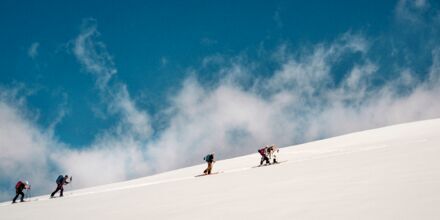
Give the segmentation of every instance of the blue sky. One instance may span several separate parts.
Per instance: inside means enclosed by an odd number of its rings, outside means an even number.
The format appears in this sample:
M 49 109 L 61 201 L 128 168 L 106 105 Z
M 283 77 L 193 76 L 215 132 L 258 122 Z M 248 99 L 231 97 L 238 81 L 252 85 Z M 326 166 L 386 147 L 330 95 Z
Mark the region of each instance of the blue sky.
M 215 151 L 224 158 L 253 152 L 260 145 L 271 143 L 285 146 L 370 128 L 440 116 L 440 107 L 437 103 L 440 62 L 440 15 L 438 2 L 424 0 L 402 1 L 190 1 L 181 2 L 169 1 L 77 1 L 73 2 L 37 1 L 24 4 L 16 1 L 1 1 L 0 6 L 0 105 L 0 148 L 4 153 L 0 159 L 0 200 L 9 199 L 11 187 L 17 179 L 31 179 L 38 193 L 47 193 L 57 173 L 68 173 L 78 177 L 77 188 L 128 179 L 175 168 L 199 163 L 206 152 Z M 101 173 L 102 177 L 96 181 L 94 173 Z
M 119 73 L 117 77 L 127 84 L 131 94 L 142 96 L 141 105 L 154 114 L 163 107 L 166 94 L 178 88 L 181 81 L 186 77 L 188 68 L 197 68 L 205 57 L 218 54 L 232 56 L 242 53 L 248 53 L 252 58 L 262 48 L 266 50 L 275 50 L 280 44 L 288 43 L 294 48 L 306 44 L 312 44 L 333 39 L 342 33 L 351 30 L 375 33 L 386 30 L 391 19 L 394 2 L 372 4 L 368 1 L 354 3 L 350 1 L 335 3 L 278 1 L 271 3 L 250 1 L 238 3 L 234 1 L 209 3 L 204 1 L 177 4 L 173 1 L 165 3 L 145 3 L 141 1 L 118 2 L 98 1 L 90 3 L 36 2 L 24 5 L 17 5 L 16 1 L 3 4 L 1 27 L 5 30 L 1 37 L 2 49 L 1 65 L 3 74 L 0 79 L 3 84 L 24 83 L 28 86 L 35 87 L 38 91 L 28 99 L 29 107 L 40 110 L 39 123 L 44 126 L 50 124 L 62 105 L 68 105 L 69 113 L 57 127 L 56 134 L 63 141 L 76 145 L 87 145 L 99 130 L 108 126 L 113 122 L 96 118 L 90 107 L 97 101 L 94 95 L 93 79 L 84 73 L 69 50 L 69 43 L 78 33 L 85 19 L 93 18 L 97 24 L 100 37 L 113 57 Z M 206 81 L 215 80 L 217 76 L 212 73 L 203 73 L 201 79 Z M 32 59 L 28 53 L 33 44 L 36 45 L 36 54 Z M 94 122 L 87 126 L 82 125 L 83 120 Z

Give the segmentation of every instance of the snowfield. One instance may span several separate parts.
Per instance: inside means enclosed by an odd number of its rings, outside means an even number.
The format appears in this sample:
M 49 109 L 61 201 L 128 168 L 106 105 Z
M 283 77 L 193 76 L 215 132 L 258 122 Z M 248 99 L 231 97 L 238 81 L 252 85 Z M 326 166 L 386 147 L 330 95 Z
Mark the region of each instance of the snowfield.
M 71 191 L 65 186 L 65 198 L 48 199 L 48 195 L 32 198 L 31 202 L 21 203 L 13 205 L 9 202 L 0 204 L 0 220 L 25 219 L 72 219 L 76 220 L 97 219 L 111 220 L 116 219 L 250 219 L 254 220 L 293 219 L 440 219 L 440 118 L 354 133 L 328 139 L 280 149 L 279 160 L 287 162 L 276 165 L 257 168 L 251 168 L 259 163 L 260 157 L 257 153 L 227 160 L 221 160 L 214 164 L 214 171 L 224 171 L 220 174 L 202 177 L 195 177 L 205 169 L 205 164 L 194 166 L 134 180 L 79 190 Z

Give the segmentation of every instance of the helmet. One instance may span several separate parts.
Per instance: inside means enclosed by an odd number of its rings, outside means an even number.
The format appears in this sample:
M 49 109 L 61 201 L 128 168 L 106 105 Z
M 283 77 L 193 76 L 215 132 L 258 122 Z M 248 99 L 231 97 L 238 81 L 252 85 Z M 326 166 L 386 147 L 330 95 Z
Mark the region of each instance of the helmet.
M 31 185 L 30 187 L 29 181 L 24 181 L 25 187 L 25 189 L 30 189 Z

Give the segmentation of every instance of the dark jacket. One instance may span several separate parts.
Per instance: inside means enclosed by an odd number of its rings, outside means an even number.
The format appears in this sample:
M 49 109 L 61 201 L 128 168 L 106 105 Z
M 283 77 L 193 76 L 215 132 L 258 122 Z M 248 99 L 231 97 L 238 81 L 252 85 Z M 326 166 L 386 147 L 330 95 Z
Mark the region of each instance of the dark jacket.
M 64 177 L 60 175 L 57 180 L 57 182 L 56 180 L 58 186 L 68 185 L 67 184 L 69 183 L 68 178 L 70 177 L 64 176 Z
M 68 181 L 68 179 L 70 177 L 64 177 L 62 183 L 62 185 L 66 185 L 71 182 Z

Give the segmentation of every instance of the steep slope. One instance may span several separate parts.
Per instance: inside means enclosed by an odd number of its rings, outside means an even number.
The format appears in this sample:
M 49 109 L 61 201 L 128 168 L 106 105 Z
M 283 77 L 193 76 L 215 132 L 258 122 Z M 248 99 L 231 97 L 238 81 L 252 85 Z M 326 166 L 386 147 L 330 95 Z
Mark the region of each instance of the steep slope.
M 392 126 L 350 134 L 333 138 L 280 149 L 280 160 L 287 160 L 282 164 L 252 169 L 261 160 L 257 154 L 219 161 L 213 166 L 224 173 L 203 177 L 193 177 L 205 169 L 204 164 L 125 182 L 90 188 L 66 193 L 66 197 L 49 200 L 47 196 L 36 198 L 31 202 L 13 205 L 6 203 L 0 204 L 0 219 L 59 219 L 61 215 L 63 219 L 235 219 L 359 219 L 440 219 L 440 119 L 436 119 Z

